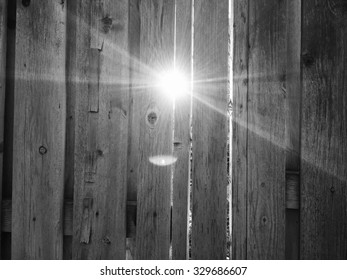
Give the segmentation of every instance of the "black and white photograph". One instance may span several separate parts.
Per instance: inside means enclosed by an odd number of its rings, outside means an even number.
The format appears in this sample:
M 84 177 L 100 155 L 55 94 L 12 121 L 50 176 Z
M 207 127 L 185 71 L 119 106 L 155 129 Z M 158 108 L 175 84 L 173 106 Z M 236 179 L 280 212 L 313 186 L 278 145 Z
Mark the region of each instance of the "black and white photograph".
M 247 275 L 246 266 L 231 265 L 233 261 L 272 260 L 347 260 L 347 0 L 0 0 L 0 260 L 142 260 L 230 261 L 230 267 L 207 267 L 208 262 L 194 268 L 194 275 Z M 116 270 L 101 269 L 99 275 L 116 275 Z

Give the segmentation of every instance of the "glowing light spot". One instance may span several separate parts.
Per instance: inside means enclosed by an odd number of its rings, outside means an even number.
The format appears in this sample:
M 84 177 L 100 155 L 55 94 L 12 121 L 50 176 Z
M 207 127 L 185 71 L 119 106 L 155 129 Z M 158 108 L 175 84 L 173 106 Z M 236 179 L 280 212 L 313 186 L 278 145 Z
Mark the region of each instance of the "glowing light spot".
M 177 158 L 173 156 L 169 155 L 157 155 L 159 156 L 155 156 L 149 157 L 149 160 L 152 164 L 160 166 L 166 166 L 174 164 L 177 160 Z
M 166 72 L 162 73 L 159 78 L 158 85 L 160 91 L 165 94 L 173 98 L 178 98 L 184 95 L 189 93 L 189 82 L 185 79 L 184 75 L 176 70 L 168 72 Z

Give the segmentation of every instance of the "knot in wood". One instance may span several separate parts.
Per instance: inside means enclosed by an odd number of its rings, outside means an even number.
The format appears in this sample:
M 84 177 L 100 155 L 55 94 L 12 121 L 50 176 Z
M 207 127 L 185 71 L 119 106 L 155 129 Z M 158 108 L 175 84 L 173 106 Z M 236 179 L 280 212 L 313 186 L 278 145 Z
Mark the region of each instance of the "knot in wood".
M 335 188 L 333 187 L 330 188 L 331 193 L 334 193 L 335 192 Z
M 105 236 L 102 241 L 103 241 L 103 243 L 107 244 L 111 244 L 111 240 L 106 236 Z
M 103 29 L 104 33 L 108 33 L 111 28 L 113 20 L 108 16 L 105 17 L 101 20 L 103 24 Z
M 30 0 L 22 0 L 22 4 L 24 7 L 28 7 L 30 4 Z
M 303 64 L 308 67 L 312 66 L 314 63 L 314 59 L 313 55 L 307 52 L 305 52 L 304 54 L 303 52 L 302 58 Z
M 39 148 L 39 152 L 42 156 L 43 155 L 47 153 L 47 148 L 43 146 L 40 146 Z
M 263 224 L 266 224 L 267 222 L 267 217 L 265 216 L 263 216 L 262 219 Z
M 156 113 L 157 112 L 150 112 L 147 116 L 147 120 L 150 125 L 154 126 L 157 121 L 158 117 Z

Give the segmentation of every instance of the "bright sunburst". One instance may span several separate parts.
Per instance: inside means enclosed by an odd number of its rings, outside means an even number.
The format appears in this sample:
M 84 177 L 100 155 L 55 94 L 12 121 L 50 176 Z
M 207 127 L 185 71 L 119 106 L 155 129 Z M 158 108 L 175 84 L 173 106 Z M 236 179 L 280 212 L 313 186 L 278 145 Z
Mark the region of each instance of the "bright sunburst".
M 189 93 L 189 83 L 182 73 L 176 70 L 171 71 L 165 72 L 160 75 L 158 79 L 158 87 L 160 91 L 160 92 L 173 98 L 178 98 L 183 96 L 184 95 Z

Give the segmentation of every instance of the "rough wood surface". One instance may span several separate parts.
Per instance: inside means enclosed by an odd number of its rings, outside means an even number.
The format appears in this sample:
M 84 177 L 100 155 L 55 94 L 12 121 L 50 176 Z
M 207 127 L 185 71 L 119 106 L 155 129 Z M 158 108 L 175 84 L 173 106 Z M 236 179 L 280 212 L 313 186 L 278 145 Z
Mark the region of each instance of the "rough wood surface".
M 1 224 L 1 212 L 2 190 L 2 183 L 3 179 L 2 175 L 3 165 L 4 139 L 4 131 L 5 101 L 5 92 L 6 70 L 6 53 L 7 31 L 7 0 L 1 0 L 0 3 L 0 226 Z M 0 260 L 1 258 L 1 234 L 0 236 Z
M 73 259 L 124 259 L 126 242 L 126 172 L 127 162 L 129 62 L 128 53 L 128 1 L 119 1 L 101 0 L 99 1 L 78 1 L 71 3 L 76 25 L 75 57 L 70 57 L 74 73 L 70 73 L 70 78 L 73 83 L 71 90 L 75 90 L 76 97 L 75 110 L 75 149 L 73 247 Z
M 303 77 L 302 92 L 302 116 L 301 131 L 302 135 L 301 148 L 302 155 L 301 170 L 301 239 L 300 254 L 302 259 L 346 259 L 347 245 L 347 144 L 347 74 L 346 70 L 347 64 L 347 5 L 346 1 L 333 0 L 321 1 L 308 0 L 303 2 L 302 35 L 302 73 Z
M 155 0 L 153 1 L 141 1 L 140 6 L 141 31 L 140 44 L 140 57 L 141 65 L 137 76 L 140 81 L 144 81 L 144 87 L 140 87 L 134 94 L 133 121 L 139 124 L 138 132 L 132 135 L 133 140 L 138 142 L 138 151 L 132 151 L 139 154 L 139 163 L 136 170 L 137 176 L 137 216 L 136 259 L 169 259 L 170 225 L 171 167 L 170 162 L 166 162 L 162 165 L 149 160 L 157 156 L 172 156 L 173 149 L 172 145 L 173 133 L 173 99 L 161 92 L 155 85 L 162 72 L 173 68 L 174 56 L 174 1 L 168 0 Z
M 249 0 L 249 54 L 248 77 L 248 117 L 247 194 L 248 199 L 247 214 L 247 259 L 284 259 L 285 247 L 285 130 L 284 110 L 286 69 L 286 1 L 268 0 Z
M 192 219 L 192 259 L 226 259 L 226 225 L 227 203 L 227 147 L 228 127 L 227 112 L 229 96 L 228 87 L 228 61 L 229 57 L 228 48 L 228 35 L 229 31 L 228 22 L 228 0 L 196 0 L 194 4 L 194 83 L 192 119 L 193 129 L 193 137 L 192 190 L 193 194 Z
M 66 8 L 60 1 L 17 1 L 16 52 L 16 70 L 14 124 L 13 192 L 12 249 L 12 259 L 61 259 L 63 250 L 63 225 L 62 221 L 63 205 L 65 121 L 66 94 L 65 76 Z
M 247 106 L 248 90 L 248 1 L 234 1 L 234 41 L 233 74 L 233 120 L 232 127 L 233 131 L 232 146 L 232 206 L 232 259 L 247 259 L 247 177 L 247 129 L 248 123 L 247 116 L 248 104 Z
M 131 81 L 130 94 L 129 129 L 128 150 L 128 171 L 127 192 L 127 199 L 131 201 L 136 201 L 137 197 L 137 185 L 139 157 L 138 151 L 139 145 L 139 137 L 132 137 L 137 135 L 139 131 L 139 127 L 138 118 L 134 117 L 139 109 L 140 104 L 138 104 L 136 95 L 138 91 L 141 78 L 139 79 L 141 66 L 139 58 L 140 54 L 140 28 L 141 24 L 140 19 L 140 13 L 139 6 L 140 0 L 130 0 L 129 3 L 129 42 L 130 64 L 130 83 Z
M 8 1 L 7 12 L 8 10 L 7 19 L 7 33 L 6 68 L 6 83 L 5 114 L 4 135 L 3 158 L 3 176 L 2 195 L 3 199 L 10 199 L 12 196 L 12 184 L 13 162 L 13 133 L 14 111 L 14 100 L 15 68 L 15 57 L 16 35 L 16 1 Z
M 301 94 L 301 8 L 302 4 L 300 0 L 294 1 L 287 1 L 287 58 L 286 89 L 285 114 L 286 118 L 285 122 L 286 132 L 285 136 L 286 146 L 286 200 L 286 240 L 285 251 L 286 259 L 299 259 L 300 225 L 300 213 L 299 209 L 300 199 L 299 192 L 300 182 L 300 142 Z M 291 174 L 296 171 L 298 174 Z
M 73 232 L 73 201 L 65 200 L 63 208 L 63 232 L 64 236 L 72 236 Z M 1 231 L 3 232 L 10 233 L 12 230 L 12 201 L 8 199 L 4 199 L 2 202 L 2 218 Z M 132 220 L 130 225 L 127 228 L 127 237 L 133 237 L 136 233 L 136 229 L 133 225 L 134 221 Z M 136 206 L 131 202 L 127 202 L 127 213 L 132 213 L 136 210 Z
M 173 182 L 173 194 L 172 217 L 172 259 L 187 259 L 188 245 L 188 222 L 190 171 L 190 126 L 191 96 L 190 92 L 186 92 L 185 94 L 175 100 L 174 125 L 174 156 L 178 159 L 174 165 Z M 186 78 L 188 82 L 191 80 L 192 60 L 192 1 L 182 0 L 176 0 L 176 38 L 175 61 L 175 68 Z

